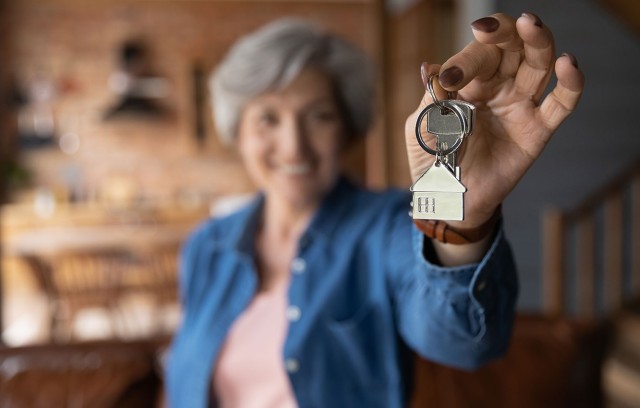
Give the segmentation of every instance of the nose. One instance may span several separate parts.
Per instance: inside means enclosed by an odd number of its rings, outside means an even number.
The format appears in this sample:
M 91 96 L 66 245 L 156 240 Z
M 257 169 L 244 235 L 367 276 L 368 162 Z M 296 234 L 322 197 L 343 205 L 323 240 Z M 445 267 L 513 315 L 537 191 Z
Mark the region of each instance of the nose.
M 304 157 L 307 150 L 307 133 L 303 121 L 297 117 L 291 117 L 284 121 L 283 120 L 282 131 L 280 135 L 278 144 L 280 153 L 283 159 L 290 161 L 298 160 Z

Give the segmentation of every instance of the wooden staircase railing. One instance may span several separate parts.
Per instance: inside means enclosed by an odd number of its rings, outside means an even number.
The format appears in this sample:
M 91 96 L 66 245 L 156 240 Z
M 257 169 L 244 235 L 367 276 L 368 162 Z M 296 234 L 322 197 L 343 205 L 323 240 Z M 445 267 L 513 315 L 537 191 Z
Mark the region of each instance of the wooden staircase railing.
M 627 299 L 640 296 L 640 158 L 625 171 L 605 186 L 593 193 L 574 209 L 565 212 L 554 207 L 546 211 L 543 218 L 543 307 L 546 313 L 554 315 L 575 314 L 580 317 L 591 318 L 618 309 Z
M 624 24 L 636 32 L 636 34 L 640 34 L 640 3 L 636 0 L 596 0 L 599 4 L 617 18 Z

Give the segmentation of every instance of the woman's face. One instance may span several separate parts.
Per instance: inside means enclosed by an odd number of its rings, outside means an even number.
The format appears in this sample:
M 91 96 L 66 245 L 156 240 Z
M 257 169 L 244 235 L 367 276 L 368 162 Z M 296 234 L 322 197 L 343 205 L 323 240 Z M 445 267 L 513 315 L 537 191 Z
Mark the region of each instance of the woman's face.
M 256 184 L 270 197 L 298 208 L 316 206 L 332 186 L 339 172 L 340 155 L 345 137 L 345 127 L 335 97 L 332 84 L 328 76 L 318 70 L 309 68 L 302 71 L 298 77 L 284 89 L 265 93 L 257 97 L 246 106 L 241 117 L 238 130 L 238 145 L 240 154 L 249 173 Z

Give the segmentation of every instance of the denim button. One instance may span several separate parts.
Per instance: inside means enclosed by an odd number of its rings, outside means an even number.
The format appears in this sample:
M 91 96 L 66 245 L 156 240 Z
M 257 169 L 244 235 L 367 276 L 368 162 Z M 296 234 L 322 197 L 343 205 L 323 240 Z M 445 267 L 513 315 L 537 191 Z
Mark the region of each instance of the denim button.
M 304 259 L 299 257 L 298 257 L 293 260 L 291 264 L 291 268 L 293 272 L 299 274 L 303 273 L 306 269 L 306 263 Z
M 285 361 L 286 370 L 290 373 L 294 373 L 298 371 L 299 369 L 299 363 L 296 359 L 290 358 Z
M 292 322 L 297 321 L 300 319 L 301 315 L 301 311 L 299 307 L 292 305 L 287 308 L 286 312 L 286 316 L 288 320 Z

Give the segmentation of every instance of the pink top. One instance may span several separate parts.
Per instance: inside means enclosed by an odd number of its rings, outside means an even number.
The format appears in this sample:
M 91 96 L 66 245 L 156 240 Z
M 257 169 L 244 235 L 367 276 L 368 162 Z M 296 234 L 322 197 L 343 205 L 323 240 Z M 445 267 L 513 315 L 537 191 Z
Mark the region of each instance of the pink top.
M 295 408 L 297 404 L 285 370 L 282 351 L 288 326 L 286 317 L 288 281 L 284 280 L 281 284 L 266 291 L 257 294 L 247 308 L 233 324 L 221 349 L 213 374 L 213 389 L 219 408 L 276 408 Z

